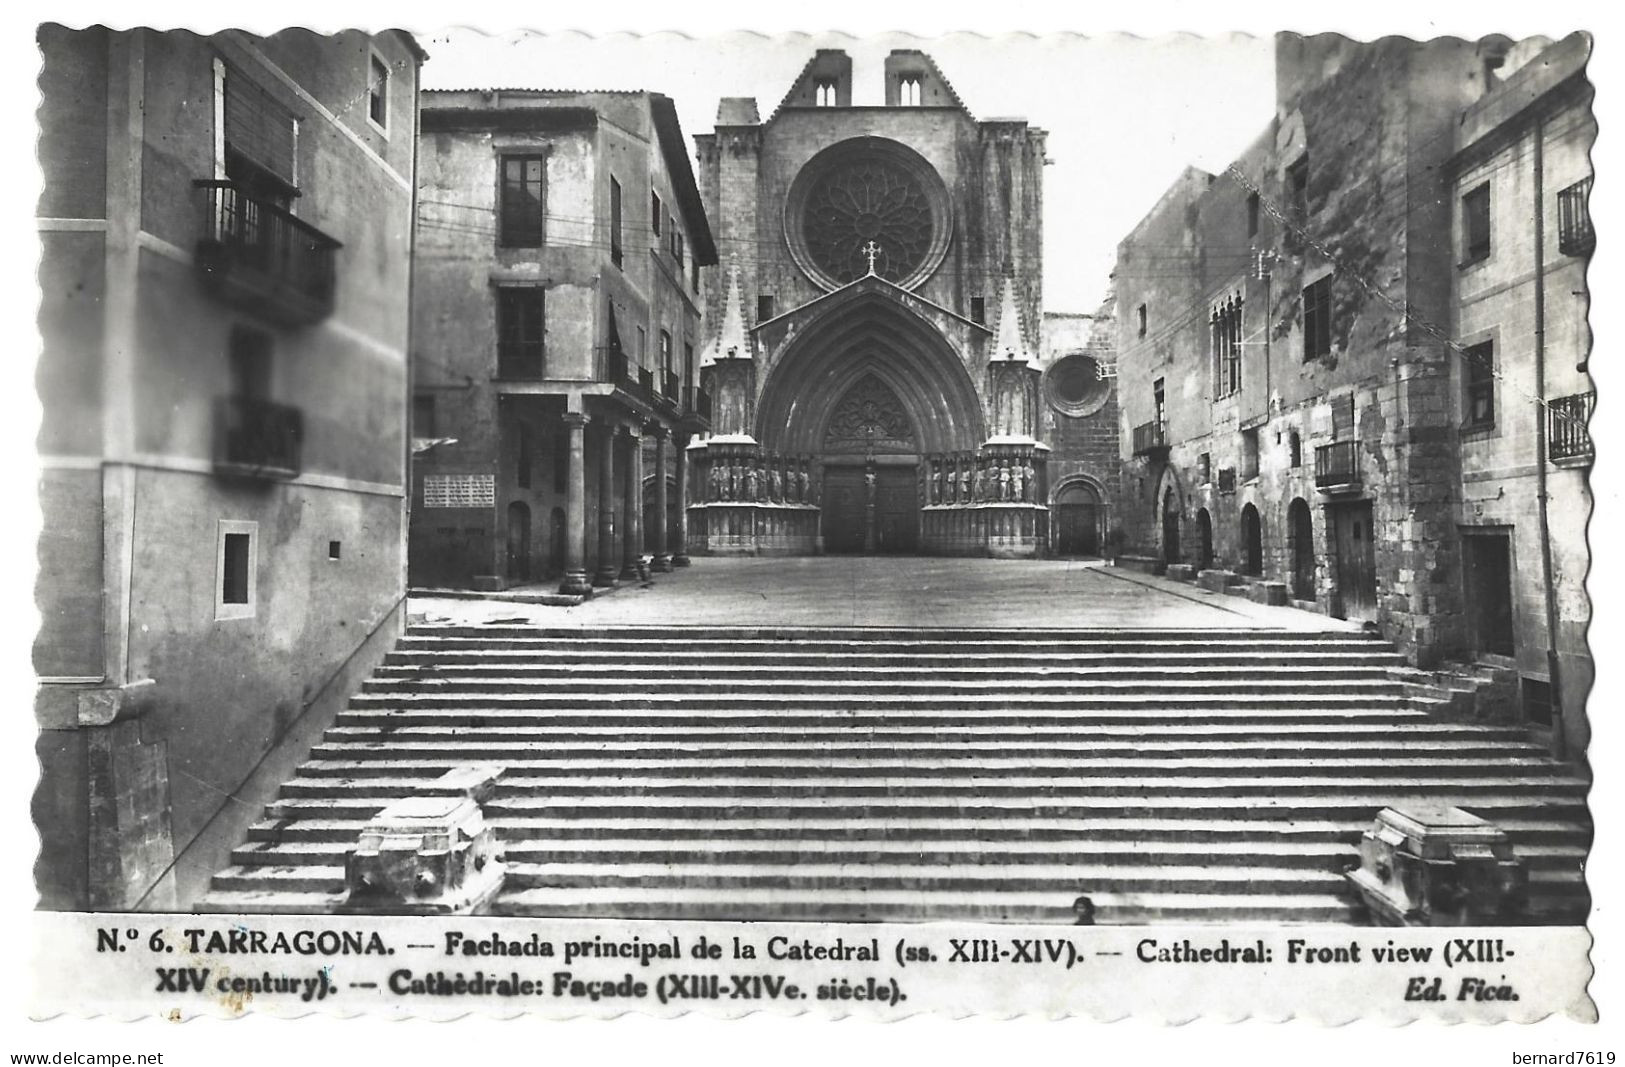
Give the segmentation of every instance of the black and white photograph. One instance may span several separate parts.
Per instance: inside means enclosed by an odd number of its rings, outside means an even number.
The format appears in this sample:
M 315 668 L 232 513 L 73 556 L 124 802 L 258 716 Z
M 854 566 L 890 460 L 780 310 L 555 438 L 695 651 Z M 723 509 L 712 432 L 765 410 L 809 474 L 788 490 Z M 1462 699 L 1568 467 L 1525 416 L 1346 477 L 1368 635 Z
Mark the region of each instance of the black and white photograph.
M 31 132 L 39 173 L 16 391 L 38 397 L 23 498 L 38 497 L 29 658 L 28 816 L 29 921 L 63 956 L 37 960 L 33 1015 L 571 1014 L 1064 1015 L 1461 1022 L 1597 1020 L 1590 920 L 1606 904 L 1589 875 L 1598 811 L 1597 586 L 1593 425 L 1609 410 L 1593 376 L 1593 52 L 1608 35 L 1577 9 L 1540 32 L 1330 32 L 1005 34 L 868 32 L 575 32 L 552 16 L 477 27 L 355 14 L 348 27 L 122 17 L 115 25 L 37 19 Z

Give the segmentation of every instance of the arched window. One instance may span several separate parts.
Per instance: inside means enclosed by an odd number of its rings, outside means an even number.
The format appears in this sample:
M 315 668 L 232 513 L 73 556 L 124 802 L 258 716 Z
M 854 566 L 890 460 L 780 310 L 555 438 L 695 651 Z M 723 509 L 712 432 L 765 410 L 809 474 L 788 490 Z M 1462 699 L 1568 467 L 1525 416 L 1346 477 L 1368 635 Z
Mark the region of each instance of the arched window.
M 1232 295 L 1212 308 L 1210 314 L 1211 347 L 1213 356 L 1215 391 L 1215 397 L 1230 396 L 1241 389 L 1242 315 L 1242 301 L 1239 295 Z
M 827 80 L 821 80 L 815 83 L 815 104 L 819 107 L 832 107 L 837 106 L 836 82 Z
M 916 75 L 906 75 L 901 78 L 899 89 L 899 102 L 901 106 L 922 106 L 922 88 L 920 78 Z

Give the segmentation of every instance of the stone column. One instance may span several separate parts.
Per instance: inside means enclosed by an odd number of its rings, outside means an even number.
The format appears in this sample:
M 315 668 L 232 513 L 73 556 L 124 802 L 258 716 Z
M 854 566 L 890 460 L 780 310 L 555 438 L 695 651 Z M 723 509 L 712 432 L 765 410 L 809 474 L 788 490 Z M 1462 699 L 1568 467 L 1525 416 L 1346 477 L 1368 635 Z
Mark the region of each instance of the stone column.
M 642 524 L 642 437 L 637 427 L 627 427 L 624 432 L 627 440 L 627 468 L 623 491 L 624 523 L 623 562 L 620 574 L 622 579 L 637 580 L 644 548 Z
M 676 544 L 671 547 L 672 553 L 671 562 L 674 567 L 690 566 L 690 560 L 687 553 L 688 519 L 688 484 L 689 472 L 688 449 L 689 439 L 687 434 L 679 434 L 674 438 L 675 489 L 677 504 Z
M 666 427 L 657 425 L 654 429 L 655 441 L 655 493 L 656 527 L 652 533 L 653 571 L 666 572 L 672 570 L 672 560 L 667 546 L 668 522 L 667 514 L 669 504 L 666 474 L 669 432 Z
M 568 463 L 566 487 L 565 552 L 564 573 L 560 588 L 561 593 L 580 595 L 591 593 L 592 585 L 585 568 L 587 532 L 586 528 L 585 429 L 588 419 L 583 413 L 567 413 L 562 417 L 568 432 Z
M 598 502 L 598 560 L 593 582 L 600 586 L 615 586 L 619 569 L 615 556 L 614 444 L 615 428 L 605 423 L 600 436 Z

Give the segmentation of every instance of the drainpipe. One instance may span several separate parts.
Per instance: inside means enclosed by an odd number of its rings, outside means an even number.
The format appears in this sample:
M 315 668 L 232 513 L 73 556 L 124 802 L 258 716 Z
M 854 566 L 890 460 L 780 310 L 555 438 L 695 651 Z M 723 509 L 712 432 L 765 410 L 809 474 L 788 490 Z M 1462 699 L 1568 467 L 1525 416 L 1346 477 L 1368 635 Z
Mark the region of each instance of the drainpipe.
M 1547 471 L 1548 447 L 1545 369 L 1544 186 L 1543 143 L 1545 120 L 1537 117 L 1534 124 L 1533 169 L 1535 208 L 1534 224 L 1535 348 L 1535 383 L 1537 402 L 1536 435 L 1537 496 L 1546 621 L 1546 649 L 1552 717 L 1551 747 L 1554 755 L 1561 759 L 1567 756 L 1567 740 L 1564 720 L 1557 638 L 1558 618 L 1548 511 L 1548 484 Z

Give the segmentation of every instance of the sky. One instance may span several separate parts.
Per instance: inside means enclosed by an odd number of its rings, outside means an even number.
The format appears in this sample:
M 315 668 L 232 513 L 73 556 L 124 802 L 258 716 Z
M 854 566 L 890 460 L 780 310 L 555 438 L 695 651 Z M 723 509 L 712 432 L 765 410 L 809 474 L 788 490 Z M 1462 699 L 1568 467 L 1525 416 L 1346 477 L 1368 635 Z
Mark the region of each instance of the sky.
M 694 38 L 666 32 L 647 35 L 519 32 L 497 37 L 461 28 L 419 37 L 431 58 L 422 71 L 426 88 L 648 89 L 673 98 L 686 137 L 711 131 L 721 96 L 755 96 L 763 119 L 771 114 L 817 47 L 843 48 L 854 62 L 854 105 L 881 104 L 882 59 L 894 47 L 918 47 L 929 53 L 975 118 L 1021 117 L 1049 132 L 1044 186 L 1045 310 L 1093 313 L 1106 292 L 1118 242 L 1138 222 L 1187 165 L 1220 171 L 1264 130 L 1273 113 L 1273 45 L 1267 37 L 1178 35 L 1147 39 L 1124 35 L 1062 36 L 955 34 L 941 37 L 729 34 Z

